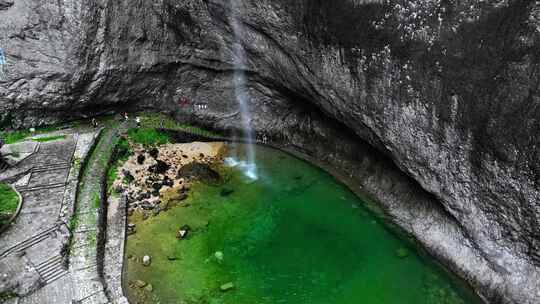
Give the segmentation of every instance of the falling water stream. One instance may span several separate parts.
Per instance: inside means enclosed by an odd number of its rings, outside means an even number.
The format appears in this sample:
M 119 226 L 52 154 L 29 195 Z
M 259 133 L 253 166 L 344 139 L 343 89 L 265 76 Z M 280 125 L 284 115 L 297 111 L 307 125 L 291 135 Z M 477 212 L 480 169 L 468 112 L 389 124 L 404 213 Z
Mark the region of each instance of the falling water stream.
M 253 146 L 254 139 L 253 132 L 251 125 L 251 115 L 248 103 L 249 101 L 249 94 L 247 90 L 245 70 L 246 64 L 245 54 L 242 42 L 242 30 L 238 16 L 242 10 L 240 0 L 231 0 L 231 11 L 230 22 L 234 33 L 233 49 L 234 75 L 233 81 L 235 97 L 240 109 L 243 135 L 243 140 L 247 145 L 247 149 L 246 160 L 239 160 L 236 158 L 230 158 L 226 160 L 227 164 L 234 166 L 238 166 L 247 177 L 253 180 L 258 179 L 255 158 L 255 152 Z

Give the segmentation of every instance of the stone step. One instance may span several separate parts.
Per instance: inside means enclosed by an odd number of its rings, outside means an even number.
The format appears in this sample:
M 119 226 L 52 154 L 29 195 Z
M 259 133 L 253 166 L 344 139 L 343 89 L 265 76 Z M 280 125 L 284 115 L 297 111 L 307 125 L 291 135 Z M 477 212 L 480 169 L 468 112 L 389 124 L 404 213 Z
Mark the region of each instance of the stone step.
M 68 273 L 68 271 L 65 267 L 62 256 L 55 256 L 35 267 L 37 271 L 46 283 L 48 284 Z
M 50 233 L 58 229 L 57 225 L 52 227 L 31 237 L 23 241 L 4 251 L 0 256 L 0 257 L 4 257 L 12 253 L 16 252 L 20 252 L 36 244 L 49 237 Z
M 59 266 L 63 266 L 63 261 L 61 256 L 57 256 L 43 265 L 39 266 L 36 266 L 36 270 L 39 271 L 37 272 L 43 275 L 48 273 L 52 271 Z
M 47 279 L 51 277 L 60 272 L 67 272 L 67 271 L 64 267 L 64 266 L 61 262 L 57 262 L 48 266 L 47 268 L 40 270 L 38 270 L 38 272 L 47 282 Z
M 71 164 L 69 163 L 56 163 L 58 164 L 54 164 L 41 166 L 34 167 L 31 171 L 35 173 L 40 172 L 51 171 L 56 170 L 67 169 L 71 168 Z
M 94 292 L 93 292 L 88 296 L 78 301 L 78 303 L 85 304 L 102 304 L 109 303 L 109 302 L 103 290 L 101 289 Z
M 67 273 L 68 275 L 68 271 L 61 266 L 61 267 L 54 268 L 53 270 L 42 275 L 42 278 L 45 280 L 46 284 L 49 284 L 66 275 Z
M 52 257 L 51 257 L 44 261 L 39 264 L 38 264 L 34 267 L 39 270 L 41 269 L 45 269 L 46 267 L 59 261 L 62 261 L 63 257 L 60 255 L 56 255 Z
M 63 182 L 59 183 L 51 184 L 47 185 L 43 185 L 32 187 L 28 187 L 24 186 L 15 188 L 20 192 L 25 192 L 43 190 L 57 188 L 63 187 L 67 185 L 66 184 L 65 182 Z

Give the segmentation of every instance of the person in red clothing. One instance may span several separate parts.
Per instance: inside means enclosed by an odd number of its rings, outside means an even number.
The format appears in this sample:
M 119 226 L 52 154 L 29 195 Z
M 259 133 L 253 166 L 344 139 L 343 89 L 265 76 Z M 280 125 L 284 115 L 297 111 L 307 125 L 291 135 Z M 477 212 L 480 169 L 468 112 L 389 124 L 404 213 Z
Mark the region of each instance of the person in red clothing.
M 185 97 L 181 97 L 179 100 L 179 105 L 183 107 L 187 107 L 189 103 L 188 99 Z

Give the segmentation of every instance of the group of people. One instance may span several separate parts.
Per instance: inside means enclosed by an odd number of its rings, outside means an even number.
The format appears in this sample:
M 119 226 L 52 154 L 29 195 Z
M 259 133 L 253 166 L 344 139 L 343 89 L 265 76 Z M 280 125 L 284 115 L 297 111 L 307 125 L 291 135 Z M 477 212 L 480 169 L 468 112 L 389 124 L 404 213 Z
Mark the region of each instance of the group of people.
M 136 124 L 139 129 L 141 126 L 141 120 L 139 116 L 136 116 L 135 119 Z M 125 112 L 123 113 L 124 121 L 128 122 L 129 121 L 129 117 L 127 112 Z
M 258 136 L 258 140 L 262 142 L 263 144 L 267 144 L 268 142 L 268 138 L 266 134 L 267 133 L 263 133 Z
M 99 125 L 97 120 L 95 119 L 97 118 L 92 118 L 91 123 L 94 128 L 97 128 Z M 141 120 L 139 116 L 137 116 L 135 117 L 135 121 L 136 123 L 138 128 L 142 127 L 141 126 Z M 127 122 L 129 121 L 129 116 L 127 112 L 123 112 L 122 115 L 124 121 Z

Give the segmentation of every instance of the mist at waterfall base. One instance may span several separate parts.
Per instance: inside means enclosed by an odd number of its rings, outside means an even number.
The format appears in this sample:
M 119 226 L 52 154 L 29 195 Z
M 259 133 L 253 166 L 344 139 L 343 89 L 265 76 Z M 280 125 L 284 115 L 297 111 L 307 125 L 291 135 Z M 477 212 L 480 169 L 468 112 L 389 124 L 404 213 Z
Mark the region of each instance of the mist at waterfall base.
M 255 154 L 253 146 L 254 139 L 253 132 L 251 125 L 251 114 L 248 103 L 249 101 L 249 94 L 247 91 L 245 70 L 245 53 L 241 42 L 242 30 L 237 14 L 241 13 L 241 8 L 237 0 L 231 0 L 231 10 L 230 21 L 234 34 L 233 51 L 234 73 L 233 77 L 234 91 L 235 98 L 239 107 L 241 117 L 242 129 L 242 137 L 247 146 L 246 156 L 246 160 L 241 160 L 238 155 L 226 159 L 226 164 L 232 167 L 237 167 L 251 180 L 257 180 L 258 178 Z

